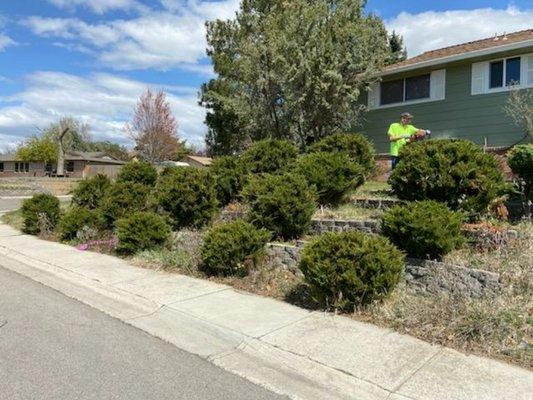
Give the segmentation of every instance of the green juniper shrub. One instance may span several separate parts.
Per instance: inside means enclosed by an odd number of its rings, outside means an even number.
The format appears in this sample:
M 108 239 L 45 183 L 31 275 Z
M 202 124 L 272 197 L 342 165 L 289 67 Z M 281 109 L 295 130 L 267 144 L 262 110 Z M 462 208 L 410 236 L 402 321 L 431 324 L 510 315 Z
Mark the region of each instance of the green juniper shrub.
M 167 244 L 170 238 L 171 231 L 169 226 L 165 222 L 164 218 L 153 212 L 134 212 L 127 216 L 118 220 L 116 224 L 117 226 L 117 235 L 118 239 L 117 252 L 125 254 L 133 254 L 140 251 L 149 250 L 163 246 Z
M 111 185 L 111 181 L 106 175 L 98 174 L 96 176 L 82 180 L 72 192 L 72 203 L 76 205 L 92 209 L 98 208 L 107 191 Z
M 117 182 L 110 187 L 102 201 L 100 208 L 108 227 L 112 228 L 115 221 L 128 215 L 136 211 L 146 211 L 148 208 L 148 200 L 150 189 L 148 186 L 139 183 L 127 182 Z
M 249 207 L 248 218 L 256 227 L 268 229 L 276 238 L 291 239 L 296 238 L 306 233 L 310 227 L 312 217 L 316 209 L 316 193 L 303 176 L 293 173 L 286 173 L 281 175 L 267 174 L 251 177 L 243 190 L 243 196 Z
M 216 157 L 210 167 L 209 167 L 214 176 L 216 186 L 217 198 L 220 205 L 224 206 L 237 199 L 240 192 L 246 179 L 247 171 L 245 164 L 239 157 L 233 156 Z
M 104 217 L 99 209 L 89 209 L 85 207 L 74 205 L 67 210 L 61 217 L 58 224 L 57 229 L 61 240 L 66 241 L 70 241 L 76 238 L 78 233 L 82 228 L 87 227 L 99 230 L 104 229 L 105 225 Z
M 274 139 L 265 139 L 254 143 L 251 147 L 243 153 L 243 160 L 249 171 L 254 174 L 269 173 L 279 173 L 288 171 L 295 162 L 298 155 L 298 149 L 295 144 L 288 140 Z
M 430 140 L 414 143 L 403 148 L 400 155 L 401 160 L 390 176 L 389 181 L 394 192 L 400 199 L 409 200 L 434 200 L 446 203 L 451 209 L 467 211 L 471 217 L 486 212 L 491 202 L 504 193 L 507 188 L 497 160 L 493 155 L 484 153 L 480 147 L 467 140 Z
M 49 194 L 37 194 L 31 198 L 23 201 L 21 210 L 23 221 L 23 232 L 34 235 L 40 234 L 44 228 L 52 230 L 55 228 L 60 217 L 59 199 L 54 196 Z
M 445 204 L 432 201 L 421 201 L 393 207 L 382 216 L 381 224 L 382 234 L 398 247 L 403 250 L 411 257 L 436 259 L 443 256 L 460 246 L 463 242 L 463 237 L 461 233 L 461 229 L 464 217 L 462 213 L 450 210 Z
M 157 178 L 157 171 L 149 162 L 141 161 L 132 161 L 122 166 L 117 176 L 117 182 L 127 183 L 125 182 L 137 183 L 149 186 L 153 186 L 156 182 Z
M 216 197 L 215 180 L 210 170 L 205 168 L 181 167 L 168 169 L 165 173 L 161 175 L 156 186 L 156 191 L 155 196 L 158 207 L 169 216 L 175 228 L 193 227 L 197 228 L 209 223 L 216 214 L 218 210 L 218 203 Z
M 507 162 L 513 173 L 519 177 L 521 189 L 526 199 L 533 200 L 533 143 L 521 145 L 513 147 L 507 156 Z
M 306 153 L 325 152 L 339 152 L 348 154 L 352 160 L 360 165 L 363 169 L 365 177 L 370 176 L 375 170 L 375 151 L 370 141 L 364 136 L 360 134 L 350 133 L 340 133 L 330 135 L 320 140 L 309 147 Z
M 321 204 L 331 204 L 336 205 L 344 198 L 347 193 L 360 186 L 364 183 L 364 172 L 362 167 L 358 164 L 351 160 L 347 154 L 343 153 L 316 152 L 302 156 L 298 159 L 295 171 L 303 176 L 307 179 L 308 183 L 316 188 L 318 196 L 318 202 Z
M 250 223 L 239 219 L 230 222 L 226 222 L 214 225 L 205 233 L 203 243 L 201 247 L 201 253 L 204 264 L 208 270 L 221 275 L 237 275 L 241 276 L 246 275 L 250 266 L 257 265 L 264 253 L 264 249 L 265 245 L 270 238 L 270 233 L 263 229 L 258 229 Z
M 404 269 L 404 255 L 384 237 L 373 235 L 369 235 L 355 231 L 346 232 L 329 232 L 316 237 L 303 248 L 299 266 L 307 282 L 310 286 L 314 298 L 324 306 L 349 311 L 358 306 L 381 300 L 390 294 L 399 282 Z

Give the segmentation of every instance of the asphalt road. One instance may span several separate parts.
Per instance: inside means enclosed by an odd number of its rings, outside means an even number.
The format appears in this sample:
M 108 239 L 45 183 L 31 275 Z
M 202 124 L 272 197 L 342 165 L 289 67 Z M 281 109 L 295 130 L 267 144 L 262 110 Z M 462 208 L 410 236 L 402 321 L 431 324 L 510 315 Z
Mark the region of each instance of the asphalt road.
M 79 400 L 93 399 L 98 400 L 117 399 L 138 400 L 162 399 L 211 400 L 227 400 L 283 399 L 278 396 L 245 380 L 224 371 L 196 356 L 190 354 L 65 296 L 45 286 L 2 268 L 0 258 L 0 399 Z

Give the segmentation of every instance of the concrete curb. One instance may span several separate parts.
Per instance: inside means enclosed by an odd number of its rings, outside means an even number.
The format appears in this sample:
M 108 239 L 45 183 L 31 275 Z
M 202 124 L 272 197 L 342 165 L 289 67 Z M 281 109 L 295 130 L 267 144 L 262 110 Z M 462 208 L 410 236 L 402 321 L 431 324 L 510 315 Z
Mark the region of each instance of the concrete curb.
M 239 292 L 227 286 L 183 276 L 136 268 L 119 259 L 101 254 L 79 251 L 69 246 L 37 239 L 0 224 L 0 266 L 28 277 L 164 340 L 184 350 L 204 358 L 222 368 L 278 393 L 294 399 L 356 399 L 361 400 L 410 399 L 529 399 L 533 389 L 533 372 L 492 360 L 463 354 L 368 324 L 318 312 L 310 312 L 275 300 Z

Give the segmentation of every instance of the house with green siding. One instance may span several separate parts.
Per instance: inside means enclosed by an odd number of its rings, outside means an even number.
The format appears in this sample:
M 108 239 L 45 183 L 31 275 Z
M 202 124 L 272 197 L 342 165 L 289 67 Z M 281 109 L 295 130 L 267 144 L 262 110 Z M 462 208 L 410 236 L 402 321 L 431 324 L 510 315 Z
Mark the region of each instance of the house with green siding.
M 413 126 L 431 130 L 433 138 L 463 138 L 488 147 L 510 146 L 522 140 L 525 134 L 503 111 L 511 87 L 521 90 L 533 90 L 533 29 L 513 33 L 427 52 L 388 67 L 381 74 L 381 81 L 371 87 L 364 100 L 369 110 L 361 127 L 357 129 L 365 134 L 373 141 L 378 153 L 388 153 L 390 148 L 387 135 L 389 125 L 393 122 L 398 122 L 401 112 L 408 112 L 414 115 Z

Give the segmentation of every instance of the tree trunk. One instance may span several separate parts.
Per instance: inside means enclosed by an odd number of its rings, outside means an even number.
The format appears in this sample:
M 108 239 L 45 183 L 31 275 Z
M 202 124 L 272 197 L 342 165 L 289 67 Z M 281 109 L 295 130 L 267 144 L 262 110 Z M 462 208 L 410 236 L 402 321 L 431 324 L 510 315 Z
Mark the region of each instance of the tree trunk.
M 62 132 L 59 136 L 57 140 L 57 164 L 56 175 L 61 177 L 64 176 L 64 172 L 65 154 L 63 146 L 63 139 L 66 134 L 69 130 L 68 126 Z

